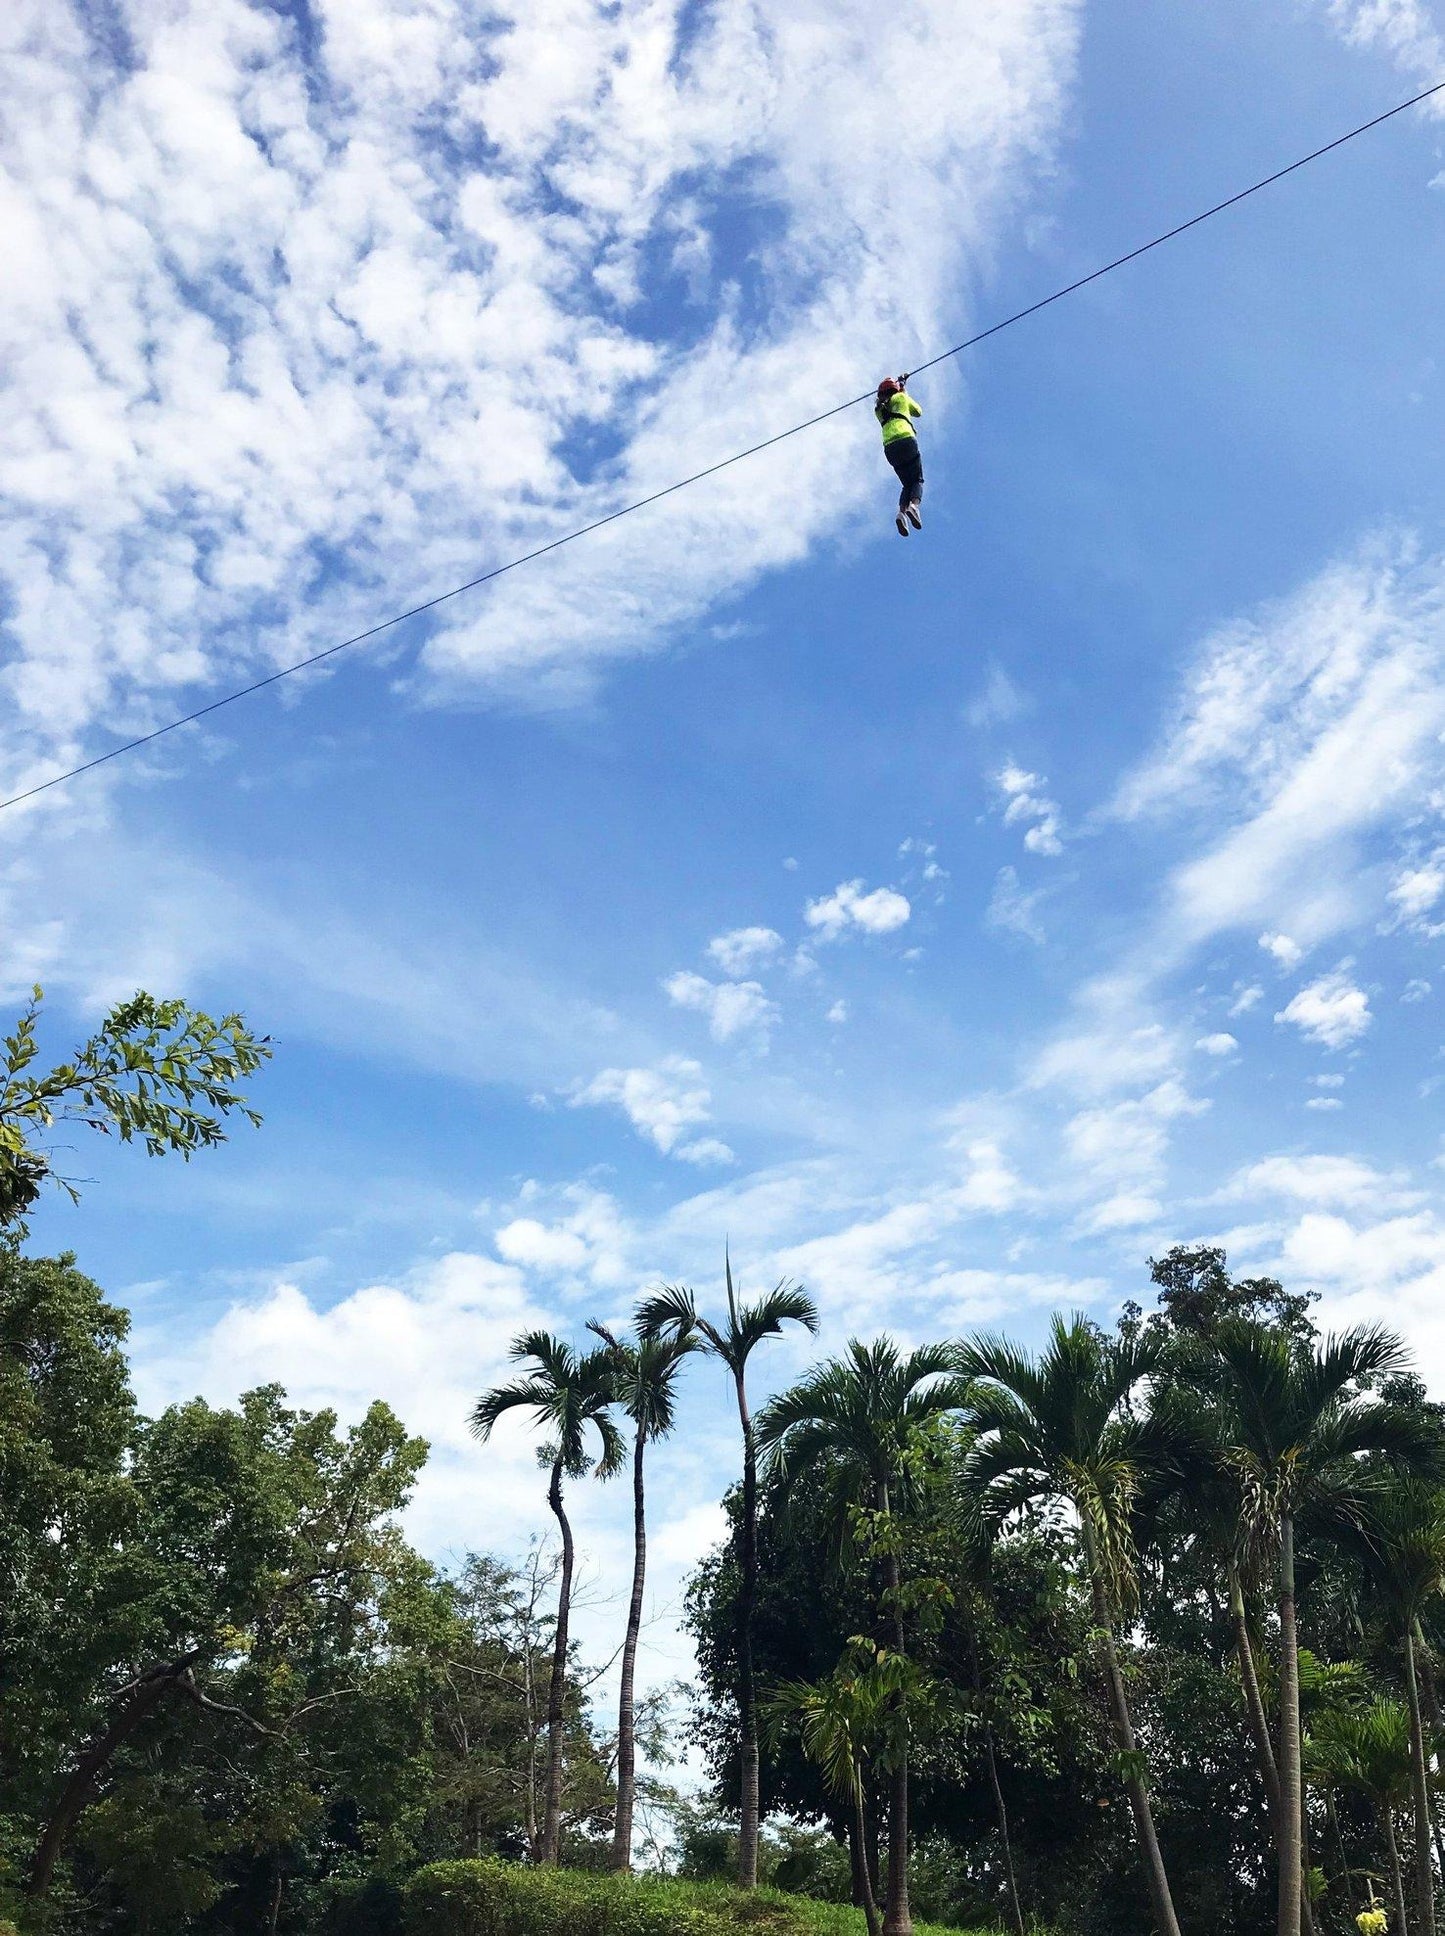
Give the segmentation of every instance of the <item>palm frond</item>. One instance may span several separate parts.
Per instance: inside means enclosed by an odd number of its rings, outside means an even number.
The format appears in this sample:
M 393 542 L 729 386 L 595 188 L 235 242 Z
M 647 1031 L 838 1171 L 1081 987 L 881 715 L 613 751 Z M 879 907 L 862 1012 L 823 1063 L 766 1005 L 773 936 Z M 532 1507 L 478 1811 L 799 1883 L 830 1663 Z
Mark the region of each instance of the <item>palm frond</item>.
M 1327 1336 L 1322 1343 L 1301 1362 L 1298 1375 L 1302 1401 L 1312 1416 L 1322 1412 L 1332 1399 L 1369 1378 L 1404 1369 L 1411 1357 L 1401 1337 L 1381 1325 L 1370 1325 Z
M 505 1413 L 516 1408 L 529 1408 L 541 1415 L 547 1414 L 551 1401 L 550 1389 L 541 1378 L 535 1375 L 494 1387 L 477 1401 L 470 1416 L 470 1428 L 474 1435 L 484 1441 L 489 1438 L 496 1424 Z
M 640 1300 L 635 1308 L 634 1319 L 639 1334 L 644 1337 L 673 1333 L 685 1333 L 701 1327 L 694 1294 L 690 1287 L 678 1284 L 665 1286 L 660 1290 Z
M 741 1362 L 745 1362 L 754 1346 L 765 1338 L 781 1334 L 785 1322 L 796 1322 L 815 1335 L 819 1328 L 820 1318 L 814 1301 L 803 1289 L 784 1280 L 771 1291 L 745 1303 L 734 1301 L 729 1343 Z

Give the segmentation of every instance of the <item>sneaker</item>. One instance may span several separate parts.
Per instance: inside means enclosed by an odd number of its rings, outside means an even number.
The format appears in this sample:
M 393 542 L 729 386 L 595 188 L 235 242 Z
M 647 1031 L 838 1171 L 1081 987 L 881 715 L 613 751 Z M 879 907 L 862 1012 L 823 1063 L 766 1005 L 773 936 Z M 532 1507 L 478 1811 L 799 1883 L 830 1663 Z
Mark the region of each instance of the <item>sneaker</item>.
M 922 530 L 921 508 L 917 502 L 909 504 L 906 508 L 906 514 L 914 529 Z
M 900 510 L 895 519 L 896 527 L 900 535 L 907 536 L 911 533 L 908 520 L 903 511 Z

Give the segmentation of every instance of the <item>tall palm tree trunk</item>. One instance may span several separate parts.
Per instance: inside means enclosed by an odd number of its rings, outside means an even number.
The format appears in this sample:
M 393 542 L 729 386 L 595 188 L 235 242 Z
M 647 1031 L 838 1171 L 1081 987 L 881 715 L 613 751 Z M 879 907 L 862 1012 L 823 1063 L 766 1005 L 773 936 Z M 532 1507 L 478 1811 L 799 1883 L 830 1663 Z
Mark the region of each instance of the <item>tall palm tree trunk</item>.
M 542 1832 L 536 1858 L 540 1864 L 555 1865 L 559 1859 L 563 1773 L 566 1668 L 574 1554 L 572 1530 L 563 1503 L 561 1459 L 553 1463 L 548 1495 L 549 1505 L 558 1521 L 562 1540 L 562 1561 L 547 1714 L 547 1767 Z
M 1016 1936 L 1027 1936 L 1017 1887 L 1007 1809 L 998 1772 L 993 1729 L 985 1711 L 984 1689 L 976 1633 L 970 1629 L 970 1648 L 973 1682 L 983 1724 L 986 1759 L 1000 1835 L 1002 1859 L 1009 1901 L 1011 1919 Z
M 912 1926 L 909 1898 L 909 1762 L 906 1711 L 900 1717 L 901 1741 L 891 1773 L 888 1831 L 888 1864 L 883 1936 L 911 1936 Z M 894 1644 L 900 1656 L 905 1653 L 906 1641 L 901 1602 L 901 1574 L 897 1553 L 890 1550 L 885 1562 L 885 1574 L 891 1610 Z M 881 1501 L 884 1513 L 889 1510 L 886 1490 Z
M 1101 1635 L 1109 1701 L 1116 1740 L 1126 1763 L 1125 1783 L 1159 1936 L 1181 1936 L 1156 1831 L 1148 1789 L 1138 1765 L 1138 1751 L 1118 1657 L 1111 1613 L 1093 1533 L 1086 1515 L 1081 1516 L 1095 1624 Z
M 1246 1698 L 1246 1709 L 1265 1791 L 1274 1840 L 1278 1851 L 1282 1808 L 1278 1768 L 1257 1674 L 1241 1585 L 1236 1567 L 1230 1562 L 1230 1615 L 1236 1653 Z M 1315 1918 L 1308 1892 L 1301 1889 L 1301 1936 L 1314 1936 Z M 1302 1870 L 1307 1872 L 1309 1855 L 1302 1842 Z
M 617 1870 L 630 1870 L 636 1789 L 635 1670 L 643 1608 L 646 1565 L 646 1525 L 644 1463 L 646 1432 L 640 1424 L 636 1431 L 633 1459 L 634 1559 L 631 1593 L 621 1665 L 617 1758 L 617 1799 L 610 1866 Z
M 1395 1900 L 1397 1929 L 1400 1936 L 1408 1936 L 1408 1927 L 1403 1877 L 1393 1816 L 1393 1810 L 1387 1802 L 1379 1808 L 1388 1851 L 1392 1884 Z
M 848 1837 L 854 1902 L 864 1913 L 868 1936 L 880 1936 L 880 1918 L 869 1865 L 868 1838 L 863 1770 L 855 1764 Z
M 1352 1922 L 1355 1914 L 1353 1890 L 1351 1884 L 1351 1872 L 1338 1813 L 1335 1804 L 1333 1790 L 1327 1785 L 1324 1792 L 1327 1822 L 1334 1835 L 1336 1850 L 1340 1866 L 1340 1878 L 1343 1888 L 1346 1910 L 1346 1922 Z
M 1279 1775 L 1254 1659 L 1242 1587 L 1237 1567 L 1231 1562 L 1229 1571 L 1230 1615 L 1235 1649 L 1246 1699 L 1246 1709 L 1274 1833 L 1278 1840 L 1281 1803 Z
M 738 1680 L 741 1778 L 738 1883 L 745 1891 L 757 1888 L 760 1822 L 760 1757 L 753 1647 L 753 1620 L 757 1586 L 757 1475 L 755 1443 L 743 1376 L 735 1376 L 735 1387 L 743 1438 L 743 1506 L 740 1530 L 740 1583 L 737 1625 Z
M 1406 1680 L 1410 1725 L 1417 1906 L 1419 1936 L 1434 1936 L 1435 1924 L 1432 1843 L 1433 1812 L 1431 1806 L 1413 1631 L 1407 1626 L 1404 1638 Z
M 1279 1591 L 1280 1649 L 1280 1703 L 1279 1764 L 1280 1794 L 1278 1936 L 1301 1936 L 1302 1785 L 1293 1521 L 1291 1513 L 1280 1514 Z
M 1442 1716 L 1430 1651 L 1417 1618 L 1412 1628 L 1421 1687 L 1423 1714 L 1429 1717 L 1432 1739 L 1437 1745 L 1442 1735 Z M 1434 1760 L 1437 1770 L 1440 1764 L 1438 1744 L 1427 1759 L 1427 1787 L 1429 1794 L 1432 1837 L 1441 1878 L 1445 1880 L 1445 1845 L 1442 1841 L 1437 1794 L 1430 1766 L 1430 1759 Z

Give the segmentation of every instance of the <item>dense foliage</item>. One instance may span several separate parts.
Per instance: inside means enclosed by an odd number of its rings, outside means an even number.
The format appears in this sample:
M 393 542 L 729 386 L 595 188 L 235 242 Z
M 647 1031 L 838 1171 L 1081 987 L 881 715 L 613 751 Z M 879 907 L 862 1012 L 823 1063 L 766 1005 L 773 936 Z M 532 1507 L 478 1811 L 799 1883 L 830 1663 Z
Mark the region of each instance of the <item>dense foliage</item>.
M 772 1889 L 747 1892 L 722 1884 L 650 1876 L 633 1879 L 539 1868 L 525 1869 L 487 1861 L 439 1862 L 417 1871 L 403 1891 L 403 1925 L 410 1936 L 739 1936 L 740 1931 L 755 1931 L 757 1936 L 865 1936 L 857 1911 Z M 932 1936 L 927 1926 L 919 1925 L 920 1936 Z
M 444 1579 L 407 1546 L 395 1523 L 427 1451 L 381 1404 L 345 1431 L 331 1414 L 293 1411 L 275 1387 L 252 1392 L 233 1410 L 192 1401 L 147 1420 L 135 1409 L 124 1352 L 126 1319 L 68 1259 L 29 1259 L 0 1245 L 0 1909 L 40 1926 L 122 1931 L 311 1929 L 333 1901 L 361 1900 L 363 1882 L 401 1878 L 427 1857 L 528 1853 L 540 1805 L 551 1569 L 540 1553 L 519 1573 L 485 1557 Z M 587 1726 L 581 1688 L 568 1676 L 563 1768 L 563 1832 L 590 1842 L 612 1806 L 604 1753 Z
M 854 1341 L 755 1411 L 748 1378 L 757 1347 L 819 1314 L 797 1286 L 745 1300 L 725 1269 L 725 1310 L 712 1319 L 681 1285 L 644 1299 L 627 1335 L 597 1324 L 585 1347 L 538 1331 L 516 1340 L 517 1377 L 476 1398 L 477 1436 L 520 1408 L 540 1431 L 538 1497 L 559 1533 L 516 1567 L 482 1554 L 445 1576 L 407 1545 L 400 1519 L 428 1451 L 381 1402 L 350 1426 L 263 1386 L 226 1408 L 195 1399 L 145 1417 L 130 1387 L 126 1316 L 67 1258 L 28 1257 L 21 1218 L 52 1163 L 38 1136 L 67 1116 L 185 1156 L 220 1139 L 266 1049 L 244 1027 L 136 996 L 70 1061 L 38 1077 L 34 1009 L 5 1043 L 0 1072 L 0 1927 L 61 1936 L 400 1936 L 404 1928 L 495 1936 L 719 1936 L 739 1921 L 821 1936 L 909 1936 L 913 1921 L 1076 1935 L 1433 1936 L 1445 1845 L 1439 1664 L 1445 1637 L 1445 1418 L 1385 1330 L 1319 1335 L 1308 1295 L 1230 1276 L 1221 1251 L 1176 1249 L 1152 1265 L 1154 1308 L 1128 1304 L 1115 1328 L 1057 1318 L 1037 1353 L 989 1336 L 911 1348 Z M 699 1666 L 685 1729 L 635 1687 L 647 1550 L 646 1451 L 686 1410 L 688 1378 L 710 1372 L 729 1393 L 740 1433 L 728 1539 L 694 1571 L 686 1606 Z M 629 1472 L 634 1536 L 618 1705 L 603 1721 L 568 1633 L 574 1558 L 569 1487 Z M 702 1755 L 708 1785 L 679 1793 L 660 1777 L 688 1744 Z

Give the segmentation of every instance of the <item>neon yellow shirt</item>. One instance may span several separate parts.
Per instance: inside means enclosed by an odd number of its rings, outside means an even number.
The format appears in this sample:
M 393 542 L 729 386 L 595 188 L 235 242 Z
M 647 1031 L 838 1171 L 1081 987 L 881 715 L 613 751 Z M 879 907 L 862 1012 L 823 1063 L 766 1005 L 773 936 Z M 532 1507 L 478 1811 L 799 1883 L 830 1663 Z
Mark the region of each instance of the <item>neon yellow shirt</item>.
M 910 419 L 922 416 L 921 408 L 904 390 L 896 393 L 884 403 L 875 404 L 875 413 L 882 427 L 882 436 L 885 447 L 902 438 L 915 436 Z

